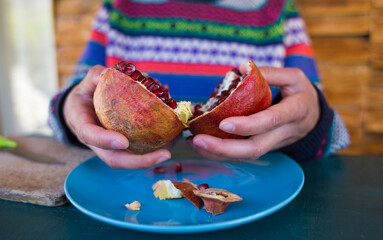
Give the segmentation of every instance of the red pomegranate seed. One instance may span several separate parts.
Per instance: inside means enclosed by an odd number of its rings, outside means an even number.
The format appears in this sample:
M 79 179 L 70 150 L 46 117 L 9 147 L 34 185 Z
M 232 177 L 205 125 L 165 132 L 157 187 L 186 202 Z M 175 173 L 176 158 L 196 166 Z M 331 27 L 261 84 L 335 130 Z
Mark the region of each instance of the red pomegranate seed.
M 150 85 L 146 87 L 148 88 L 147 89 L 152 92 L 159 89 L 160 87 L 158 83 L 154 82 Z
M 167 103 L 168 99 L 168 98 L 163 97 L 159 97 L 159 99 L 165 103 Z
M 193 116 L 196 117 L 197 117 L 203 114 L 203 112 L 199 110 L 197 110 L 195 111 Z
M 213 92 L 210 96 L 209 98 L 212 98 L 216 96 L 217 94 L 217 92 Z
M 231 85 L 233 85 L 237 86 L 240 81 L 240 78 L 238 78 L 234 79 L 231 83 Z
M 209 187 L 210 186 L 206 183 L 202 183 L 204 184 L 200 184 L 198 187 L 199 191 L 200 190 L 208 189 Z
M 153 83 L 153 78 L 147 77 L 146 79 L 142 81 L 142 84 L 146 87 L 147 87 L 151 84 Z
M 177 107 L 177 102 L 172 98 L 170 98 L 167 103 L 167 105 L 171 107 L 172 109 L 176 109 Z
M 131 78 L 135 80 L 138 80 L 142 75 L 140 71 L 136 70 L 130 74 Z
M 126 69 L 126 64 L 127 66 L 126 62 L 122 61 L 119 62 L 113 66 L 113 68 L 121 72 L 125 73 Z
M 229 91 L 230 91 L 236 88 L 237 84 L 233 83 L 229 86 Z
M 200 104 L 197 104 L 194 106 L 194 110 L 197 111 L 201 108 L 201 105 Z
M 238 68 L 234 68 L 233 70 L 232 68 L 232 73 L 233 71 L 236 75 L 241 76 L 241 74 Z
M 127 64 L 127 69 L 125 73 L 129 75 L 136 70 L 136 68 L 134 64 L 130 63 Z
M 210 111 L 219 105 L 218 104 L 217 102 L 213 104 L 208 110 L 209 111 Z
M 141 82 L 145 80 L 146 78 L 146 77 L 142 75 L 135 81 Z
M 126 63 L 125 61 L 121 61 L 119 62 L 113 66 L 113 68 L 121 72 L 129 75 L 131 73 L 136 69 L 134 64 L 130 63 Z
M 239 76 L 238 78 L 237 78 L 233 80 L 232 79 L 232 83 L 236 83 L 237 85 L 241 80 Z
M 157 84 L 161 86 L 161 84 L 158 79 L 154 78 L 153 77 L 154 82 L 158 83 Z
M 220 96 L 222 97 L 220 98 L 225 97 L 226 97 L 230 95 L 230 91 L 226 90 L 224 91 L 222 91 Z
M 150 86 L 157 84 L 153 81 L 151 82 L 146 85 L 147 90 L 148 89 L 149 91 L 149 87 L 152 87 Z
M 175 166 L 176 166 L 175 172 L 176 171 L 177 172 L 182 172 L 183 170 L 181 162 L 177 161 Z
M 168 93 L 164 91 L 162 87 L 157 88 L 159 89 L 153 91 L 153 95 L 154 94 L 158 97 L 163 97 L 167 95 L 168 95 Z
M 222 83 L 222 81 L 218 82 L 216 87 L 214 91 L 217 92 L 219 88 Z
M 238 81 L 234 80 L 229 87 L 229 90 L 231 90 L 235 89 L 238 85 L 240 81 L 239 82 L 239 78 Z
M 170 107 L 174 109 L 177 108 L 177 103 L 173 98 L 169 98 L 168 87 L 169 86 L 165 85 L 161 88 L 161 83 L 156 79 L 154 79 L 150 77 L 145 77 L 140 71 L 136 70 L 136 69 L 135 65 L 131 63 L 126 63 L 125 61 L 121 61 L 116 64 L 112 67 L 115 69 L 126 74 L 130 75 L 131 78 L 142 83 L 148 90 L 152 92 Z M 161 167 L 157 167 L 154 171 L 162 171 Z
M 160 166 L 154 168 L 154 173 L 157 174 L 164 174 L 166 172 L 164 167 Z
M 221 96 L 223 97 L 219 98 L 217 102 L 216 101 L 217 106 L 223 102 L 227 97 L 225 96 Z
M 222 103 L 227 97 L 225 96 L 220 96 L 220 97 L 217 102 L 212 105 L 209 109 L 209 111 L 213 109 Z

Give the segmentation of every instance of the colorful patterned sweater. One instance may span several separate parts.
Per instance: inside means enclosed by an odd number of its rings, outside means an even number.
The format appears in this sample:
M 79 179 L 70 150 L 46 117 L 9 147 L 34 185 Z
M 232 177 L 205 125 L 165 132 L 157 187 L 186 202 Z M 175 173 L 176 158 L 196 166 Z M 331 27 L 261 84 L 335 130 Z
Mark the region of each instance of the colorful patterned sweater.
M 251 59 L 259 66 L 296 67 L 302 70 L 314 85 L 320 88 L 318 74 L 309 38 L 305 30 L 304 21 L 300 18 L 293 0 L 217 0 L 213 1 L 169 0 L 110 0 L 105 2 L 96 17 L 89 40 L 75 72 L 68 85 L 59 91 L 51 101 L 49 123 L 57 139 L 64 143 L 82 146 L 65 124 L 62 113 L 62 104 L 66 96 L 73 86 L 84 78 L 89 69 L 96 64 L 111 66 L 121 60 L 134 63 L 141 70 L 160 80 L 164 84 L 168 84 L 173 98 L 200 102 L 205 101 L 226 72 Z M 339 116 L 327 104 L 320 91 L 316 87 L 321 105 L 321 117 L 315 129 L 301 140 L 280 150 L 297 161 L 317 159 L 343 148 L 349 144 L 348 134 Z M 279 89 L 272 88 L 274 100 L 278 99 Z

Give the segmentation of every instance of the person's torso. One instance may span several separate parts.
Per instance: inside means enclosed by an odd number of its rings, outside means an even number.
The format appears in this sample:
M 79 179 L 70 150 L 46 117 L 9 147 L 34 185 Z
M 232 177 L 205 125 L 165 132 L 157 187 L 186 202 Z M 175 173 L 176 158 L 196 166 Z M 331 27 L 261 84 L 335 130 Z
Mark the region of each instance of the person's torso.
M 269 66 L 282 67 L 285 54 L 285 48 L 283 44 L 283 16 L 284 0 L 245 0 L 241 1 L 229 0 L 203 1 L 179 0 L 116 0 L 109 5 L 110 13 L 107 17 L 109 22 L 108 41 L 106 49 L 107 65 L 111 66 L 121 60 L 132 62 L 141 70 L 149 73 L 165 84 L 169 84 L 177 96 L 173 97 L 189 95 L 196 100 L 208 96 L 227 71 L 252 59 L 259 66 Z M 200 87 L 201 83 L 205 86 L 202 91 Z

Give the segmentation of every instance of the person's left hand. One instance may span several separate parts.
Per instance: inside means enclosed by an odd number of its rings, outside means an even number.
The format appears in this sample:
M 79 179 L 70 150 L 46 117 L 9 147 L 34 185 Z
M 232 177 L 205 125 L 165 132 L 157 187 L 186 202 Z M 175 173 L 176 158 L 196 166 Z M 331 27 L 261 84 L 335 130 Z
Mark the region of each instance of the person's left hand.
M 294 68 L 283 68 L 261 67 L 259 68 L 266 80 L 270 85 L 280 87 L 282 98 L 280 102 L 260 112 L 247 116 L 231 117 L 223 120 L 219 125 L 220 129 L 226 132 L 247 137 L 244 139 L 221 139 L 209 135 L 201 134 L 197 135 L 188 141 L 197 152 L 207 158 L 218 160 L 233 160 L 256 159 L 268 152 L 292 144 L 306 136 L 316 125 L 320 116 L 320 108 L 316 91 L 313 86 L 301 70 Z

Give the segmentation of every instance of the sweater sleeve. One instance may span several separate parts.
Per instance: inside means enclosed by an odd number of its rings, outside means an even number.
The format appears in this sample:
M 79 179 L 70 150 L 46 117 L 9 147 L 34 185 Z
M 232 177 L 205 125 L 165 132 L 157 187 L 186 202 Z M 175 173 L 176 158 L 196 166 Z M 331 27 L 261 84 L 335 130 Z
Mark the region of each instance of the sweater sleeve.
M 98 12 L 92 27 L 89 40 L 86 45 L 83 53 L 77 65 L 74 73 L 68 81 L 68 84 L 64 87 L 52 98 L 50 103 L 48 123 L 52 130 L 55 138 L 59 141 L 65 144 L 84 147 L 84 145 L 78 141 L 77 137 L 71 132 L 65 121 L 63 114 L 63 105 L 67 95 L 82 79 L 84 79 L 90 69 L 96 65 L 105 65 L 105 48 L 107 41 L 107 35 L 109 28 L 108 21 L 110 8 L 106 2 Z
M 335 152 L 348 146 L 350 141 L 348 133 L 339 115 L 332 109 L 328 105 L 321 91 L 322 87 L 317 68 L 311 43 L 305 28 L 305 24 L 303 20 L 299 15 L 293 1 L 289 0 L 286 4 L 286 10 L 284 26 L 284 42 L 286 53 L 284 67 L 295 67 L 301 69 L 312 83 L 317 91 L 320 108 L 320 119 L 315 127 L 306 137 L 295 143 L 279 150 L 298 161 L 307 161 L 321 158 Z

